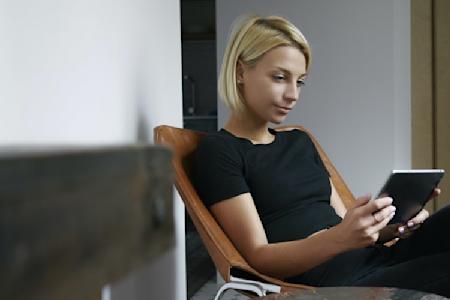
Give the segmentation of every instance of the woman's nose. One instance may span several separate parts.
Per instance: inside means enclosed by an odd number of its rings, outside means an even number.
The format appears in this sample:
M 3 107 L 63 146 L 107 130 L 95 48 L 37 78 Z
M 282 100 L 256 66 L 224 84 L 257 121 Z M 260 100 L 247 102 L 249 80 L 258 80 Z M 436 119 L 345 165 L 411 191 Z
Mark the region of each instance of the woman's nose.
M 285 91 L 285 98 L 291 101 L 295 101 L 299 99 L 298 98 L 300 93 L 300 87 L 298 86 L 296 81 L 293 83 L 289 83 Z

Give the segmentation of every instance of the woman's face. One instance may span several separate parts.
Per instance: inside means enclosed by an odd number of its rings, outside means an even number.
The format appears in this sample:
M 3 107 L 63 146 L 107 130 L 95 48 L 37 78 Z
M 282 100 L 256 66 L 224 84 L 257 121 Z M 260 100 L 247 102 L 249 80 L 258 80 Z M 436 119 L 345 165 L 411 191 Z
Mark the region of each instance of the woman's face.
M 238 65 L 238 81 L 240 81 L 240 87 L 244 97 L 248 111 L 258 119 L 265 122 L 271 122 L 277 124 L 282 122 L 290 111 L 294 106 L 299 97 L 300 89 L 304 82 L 306 74 L 306 62 L 303 53 L 295 47 L 287 46 L 280 46 L 269 51 L 258 60 L 255 66 L 250 67 L 240 63 Z

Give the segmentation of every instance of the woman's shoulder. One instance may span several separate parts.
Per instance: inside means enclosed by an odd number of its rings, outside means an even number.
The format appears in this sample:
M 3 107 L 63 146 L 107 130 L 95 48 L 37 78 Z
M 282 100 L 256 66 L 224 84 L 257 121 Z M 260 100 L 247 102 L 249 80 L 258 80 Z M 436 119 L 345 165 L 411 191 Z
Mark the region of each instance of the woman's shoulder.
M 277 133 L 280 134 L 284 135 L 293 139 L 297 139 L 301 138 L 302 139 L 311 140 L 311 139 L 307 131 L 303 130 L 300 128 L 288 128 L 290 129 L 281 130 L 277 130 Z
M 201 139 L 200 144 L 199 142 L 199 147 L 216 148 L 214 149 L 221 148 L 227 148 L 232 147 L 236 145 L 236 140 L 226 132 L 224 130 L 220 130 L 218 131 L 209 133 Z
M 313 139 L 308 132 L 308 131 L 300 129 L 301 128 L 293 128 L 291 129 L 290 129 L 279 132 L 279 134 L 284 135 L 284 138 L 281 140 L 284 140 L 284 144 L 287 145 L 291 146 L 305 148 L 303 147 L 311 148 L 315 148 L 315 144 Z
M 215 178 L 227 175 L 228 174 L 235 174 L 238 169 L 238 171 L 242 170 L 245 164 L 245 159 L 240 148 L 236 143 L 238 142 L 228 136 L 222 132 L 215 132 L 208 134 L 202 138 L 195 152 L 194 167 L 197 182 L 209 182 Z
M 209 156 L 216 156 L 220 154 L 229 157 L 240 157 L 244 150 L 242 142 L 237 139 L 223 130 L 220 131 L 209 133 L 200 140 L 197 150 L 198 154 Z

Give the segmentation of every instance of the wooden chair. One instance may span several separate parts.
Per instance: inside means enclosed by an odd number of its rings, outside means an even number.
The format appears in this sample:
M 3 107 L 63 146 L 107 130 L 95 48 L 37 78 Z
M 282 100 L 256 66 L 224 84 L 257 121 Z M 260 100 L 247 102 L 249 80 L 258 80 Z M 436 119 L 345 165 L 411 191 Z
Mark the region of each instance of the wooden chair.
M 291 291 L 295 289 L 314 289 L 313 287 L 300 284 L 292 284 L 260 273 L 251 267 L 238 251 L 200 199 L 191 182 L 191 177 L 193 158 L 194 153 L 200 140 L 207 133 L 162 125 L 154 128 L 154 138 L 156 143 L 165 145 L 171 148 L 173 152 L 172 162 L 175 173 L 175 184 L 190 216 L 218 271 L 226 282 L 219 290 L 215 298 L 219 298 L 223 292 L 230 288 L 243 291 L 250 291 L 262 296 L 269 292 L 279 293 Z M 279 131 L 290 130 L 295 128 L 306 132 L 314 142 L 323 161 L 339 194 L 348 208 L 354 201 L 354 197 L 341 177 L 319 144 L 309 131 L 301 126 L 284 126 L 275 129 Z

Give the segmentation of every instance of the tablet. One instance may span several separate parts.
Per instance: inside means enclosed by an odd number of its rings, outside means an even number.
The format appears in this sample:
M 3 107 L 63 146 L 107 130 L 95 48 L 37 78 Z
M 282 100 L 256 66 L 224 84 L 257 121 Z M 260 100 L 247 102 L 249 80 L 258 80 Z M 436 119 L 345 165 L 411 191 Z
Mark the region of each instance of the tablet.
M 396 208 L 396 212 L 389 224 L 401 223 L 405 223 L 417 214 L 423 207 L 444 175 L 445 171 L 441 169 L 415 169 L 411 170 L 393 170 L 377 196 L 386 195 L 393 198 L 393 204 Z

